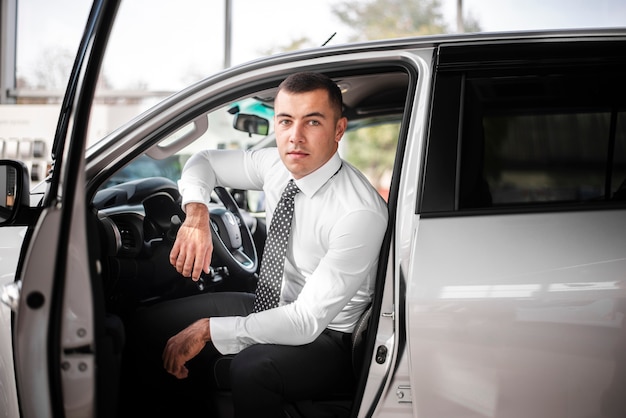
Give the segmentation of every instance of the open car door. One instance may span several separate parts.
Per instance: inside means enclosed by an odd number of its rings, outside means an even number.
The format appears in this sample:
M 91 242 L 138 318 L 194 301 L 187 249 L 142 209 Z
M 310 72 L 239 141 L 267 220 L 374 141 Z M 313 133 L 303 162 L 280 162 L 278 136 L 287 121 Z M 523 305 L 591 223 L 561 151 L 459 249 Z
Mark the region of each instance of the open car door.
M 100 378 L 98 364 L 100 355 L 95 349 L 99 336 L 99 325 L 94 323 L 94 314 L 92 280 L 98 273 L 97 261 L 89 256 L 86 217 L 84 155 L 87 130 L 93 97 L 105 48 L 118 6 L 119 0 L 95 0 L 79 48 L 63 102 L 52 151 L 53 169 L 47 181 L 47 190 L 37 212 L 41 211 L 35 225 L 31 225 L 22 250 L 22 261 L 17 283 L 21 284 L 13 331 L 16 376 L 21 416 L 34 418 L 55 417 L 95 417 L 100 398 L 96 383 Z

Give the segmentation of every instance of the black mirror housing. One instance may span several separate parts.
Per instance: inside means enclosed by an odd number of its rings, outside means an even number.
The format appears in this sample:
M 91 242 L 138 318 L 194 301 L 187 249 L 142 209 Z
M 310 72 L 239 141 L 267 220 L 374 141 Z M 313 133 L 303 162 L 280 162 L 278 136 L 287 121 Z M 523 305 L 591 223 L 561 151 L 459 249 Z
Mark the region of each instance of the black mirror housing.
M 11 160 L 0 160 L 0 225 L 11 223 L 16 217 L 20 207 L 24 206 L 28 207 L 30 199 L 29 195 L 30 187 L 30 179 L 28 169 L 25 164 L 19 161 Z
M 250 135 L 254 134 L 259 135 L 267 136 L 269 133 L 269 122 L 267 119 L 251 114 L 246 114 L 238 113 L 234 115 L 233 126 L 236 130 L 246 132 Z

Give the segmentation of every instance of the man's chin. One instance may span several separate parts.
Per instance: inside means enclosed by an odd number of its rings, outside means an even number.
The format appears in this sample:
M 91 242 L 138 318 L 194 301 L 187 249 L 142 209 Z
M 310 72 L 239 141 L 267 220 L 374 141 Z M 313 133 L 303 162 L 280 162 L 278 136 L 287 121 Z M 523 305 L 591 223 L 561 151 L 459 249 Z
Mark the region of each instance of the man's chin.
M 303 177 L 309 173 L 309 171 L 303 164 L 293 163 L 292 163 L 285 164 L 288 170 L 293 176 L 296 179 Z

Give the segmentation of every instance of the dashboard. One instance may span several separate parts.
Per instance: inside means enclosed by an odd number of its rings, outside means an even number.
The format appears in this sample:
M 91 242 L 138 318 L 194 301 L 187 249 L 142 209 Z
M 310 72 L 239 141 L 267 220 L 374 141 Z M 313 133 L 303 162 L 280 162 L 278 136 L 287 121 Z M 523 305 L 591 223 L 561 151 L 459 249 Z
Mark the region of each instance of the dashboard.
M 109 311 L 122 315 L 127 311 L 132 311 L 139 306 L 169 299 L 189 296 L 203 292 L 227 290 L 250 291 L 250 279 L 254 280 L 254 274 L 241 274 L 228 269 L 223 256 L 214 249 L 210 274 L 204 274 L 200 282 L 195 282 L 179 274 L 169 262 L 169 254 L 176 238 L 177 231 L 185 217 L 180 205 L 181 198 L 175 183 L 167 178 L 155 177 L 126 182 L 99 191 L 92 201 L 99 231 L 104 292 Z M 229 214 L 222 203 L 217 198 L 210 207 L 213 238 L 225 235 L 220 217 L 224 213 Z M 257 232 L 257 219 L 240 210 L 243 227 Z M 264 237 L 257 238 L 264 241 Z

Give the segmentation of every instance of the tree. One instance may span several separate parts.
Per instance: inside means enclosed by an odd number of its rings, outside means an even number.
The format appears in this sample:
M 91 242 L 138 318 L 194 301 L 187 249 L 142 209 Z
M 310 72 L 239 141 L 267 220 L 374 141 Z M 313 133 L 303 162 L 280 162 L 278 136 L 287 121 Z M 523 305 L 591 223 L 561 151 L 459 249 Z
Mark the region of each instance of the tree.
M 45 49 L 39 57 L 34 70 L 34 83 L 36 88 L 52 90 L 61 90 L 65 88 L 69 77 L 74 59 L 74 55 L 67 49 L 58 47 Z
M 441 0 L 346 0 L 331 7 L 332 14 L 336 16 L 346 29 L 355 31 L 349 40 L 354 41 L 376 40 L 403 37 L 448 33 L 452 31 L 445 22 L 441 8 Z M 279 46 L 263 51 L 263 55 L 270 55 L 275 53 L 292 51 L 304 48 L 318 46 L 307 37 L 302 37 L 291 41 L 288 45 Z M 480 23 L 470 14 L 464 14 L 463 23 L 466 32 L 481 32 Z
M 333 7 L 333 13 L 348 27 L 353 29 L 355 33 L 352 37 L 353 41 L 373 40 L 443 33 L 449 32 L 441 11 L 441 0 L 348 0 Z
M 307 48 L 317 46 L 307 37 L 301 37 L 293 40 L 287 45 L 273 47 L 260 52 L 262 56 L 267 56 L 279 53 L 299 50 Z
M 32 76 L 18 74 L 17 78 L 19 82 L 18 88 L 40 91 L 44 94 L 39 98 L 20 99 L 20 103 L 59 103 L 63 98 L 62 94 L 57 96 L 53 95 L 55 91 L 62 92 L 66 89 L 69 78 L 75 58 L 74 54 L 66 48 L 46 48 L 38 58 L 32 71 Z M 97 103 L 102 103 L 111 105 L 116 104 L 129 104 L 140 103 L 140 98 L 117 97 L 109 96 L 95 99 Z M 97 92 L 114 90 L 104 68 L 100 74 L 97 83 Z M 138 81 L 125 87 L 130 90 L 140 90 L 147 91 L 147 83 Z
M 384 124 L 366 127 L 352 131 L 347 131 L 343 140 L 346 144 L 344 150 L 349 161 L 357 167 L 370 181 L 373 185 L 385 199 L 387 198 L 391 175 L 396 152 L 400 127 L 400 123 L 384 123 Z

